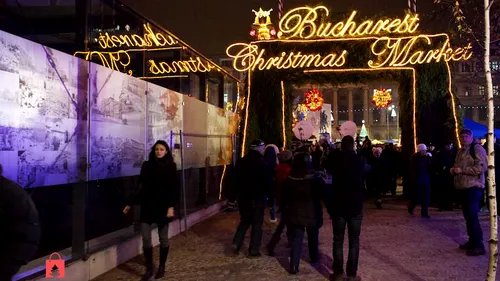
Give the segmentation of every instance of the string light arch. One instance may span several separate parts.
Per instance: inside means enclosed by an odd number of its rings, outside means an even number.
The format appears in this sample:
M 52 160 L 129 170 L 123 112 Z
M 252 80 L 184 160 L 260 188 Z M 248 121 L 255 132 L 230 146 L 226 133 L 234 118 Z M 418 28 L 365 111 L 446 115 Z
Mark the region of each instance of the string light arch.
M 345 38 L 318 38 L 296 39 L 285 39 L 263 40 L 252 42 L 246 46 L 259 45 L 259 48 L 255 48 L 249 47 L 249 51 L 262 52 L 262 63 L 253 67 L 246 65 L 248 72 L 252 71 L 256 74 L 262 72 L 267 73 L 264 75 L 259 75 L 259 78 L 252 82 L 254 86 L 263 83 L 267 85 L 259 85 L 255 93 L 256 99 L 260 99 L 265 96 L 260 91 L 269 90 L 269 87 L 276 87 L 276 91 L 280 97 L 283 96 L 282 86 L 282 80 L 286 84 L 290 83 L 301 84 L 299 77 L 299 82 L 296 81 L 300 71 L 304 74 L 322 74 L 330 72 L 357 73 L 361 74 L 350 74 L 351 82 L 360 83 L 360 81 L 364 81 L 363 76 L 368 77 L 366 81 L 371 79 L 376 80 L 367 73 L 379 71 L 393 72 L 403 72 L 411 75 L 403 79 L 408 85 L 399 86 L 404 92 L 407 88 L 410 95 L 411 105 L 407 113 L 410 117 L 411 131 L 407 131 L 407 139 L 412 132 L 413 151 L 415 149 L 419 139 L 417 135 L 417 116 L 423 117 L 423 113 L 417 113 L 417 91 L 427 91 L 426 87 L 420 85 L 429 83 L 426 74 L 421 77 L 417 88 L 417 72 L 426 67 L 434 67 L 430 65 L 443 65 L 445 61 L 447 74 L 449 78 L 448 88 L 448 92 L 451 97 L 451 107 L 453 114 L 454 131 L 457 132 L 459 127 L 456 109 L 456 102 L 451 87 L 451 73 L 449 68 L 448 61 L 465 60 L 470 57 L 469 47 L 455 49 L 451 49 L 448 35 L 444 33 L 438 34 L 423 34 L 412 36 L 384 37 L 372 36 L 361 36 Z M 456 57 L 450 56 L 440 62 L 426 63 L 419 62 L 423 59 L 427 60 L 429 56 L 422 56 L 409 61 L 402 66 L 394 66 L 389 63 L 385 66 L 375 60 L 370 60 L 368 67 L 366 66 L 369 56 L 365 55 L 369 52 L 370 48 L 363 47 L 366 51 L 356 54 L 360 49 L 356 45 L 363 45 L 370 44 L 370 41 L 391 40 L 411 40 L 416 37 L 425 39 L 428 43 L 431 37 L 432 38 L 444 41 L 443 47 L 458 52 Z M 297 67 L 290 67 L 285 61 L 293 53 L 302 52 L 302 54 L 307 54 L 307 49 L 315 51 L 308 58 L 319 56 L 321 61 L 320 66 L 325 60 L 324 53 L 341 54 L 340 50 L 347 44 L 351 50 L 348 62 L 340 62 L 331 68 L 323 69 L 315 66 L 318 62 L 308 69 L 297 69 Z M 244 132 L 244 136 L 248 137 L 248 115 L 252 114 L 247 106 Z M 287 127 L 280 119 L 280 127 L 281 140 L 285 140 L 287 132 L 283 129 Z M 281 116 L 285 116 L 287 107 L 292 107 L 290 103 L 284 107 L 281 105 Z M 429 43 L 427 47 L 423 46 L 422 53 L 430 54 L 429 49 L 433 44 Z M 253 86 L 248 86 L 247 96 L 250 97 L 250 90 L 254 91 Z M 334 78 L 335 81 L 343 80 L 348 83 L 349 78 Z M 323 81 L 324 76 L 313 79 L 313 81 Z M 262 107 L 256 107 L 254 110 L 262 113 Z M 375 109 L 352 110 L 359 111 L 373 110 Z M 242 146 L 242 155 L 245 150 L 245 145 Z M 391 75 L 397 80 L 398 74 Z M 342 46 L 337 46 L 334 42 L 338 42 Z M 260 118 L 261 114 L 257 114 L 255 118 Z M 406 118 L 404 113 L 400 118 Z M 271 75 L 277 78 L 275 79 L 270 78 Z M 269 104 L 261 103 L 260 106 Z M 248 84 L 252 84 L 250 78 Z M 425 92 L 430 96 L 432 93 Z M 309 65 L 313 62 L 311 58 Z M 280 102 L 286 99 L 281 98 Z M 402 121 L 401 125 L 406 126 Z M 331 85 L 336 85 L 332 81 Z M 276 139 L 275 135 L 272 139 Z

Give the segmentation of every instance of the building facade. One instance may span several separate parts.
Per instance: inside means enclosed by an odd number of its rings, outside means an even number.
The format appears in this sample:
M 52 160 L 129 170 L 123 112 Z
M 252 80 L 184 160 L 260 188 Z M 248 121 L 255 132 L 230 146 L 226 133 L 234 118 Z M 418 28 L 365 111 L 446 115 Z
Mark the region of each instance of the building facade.
M 479 123 L 486 125 L 488 116 L 487 107 L 486 81 L 484 73 L 484 64 L 482 56 L 479 53 L 469 60 L 453 64 L 453 80 L 454 90 L 459 100 L 461 112 L 464 117 Z M 490 67 L 493 79 L 493 93 L 495 105 L 499 105 L 500 99 L 500 41 L 492 45 L 490 57 Z M 495 128 L 500 127 L 500 122 L 499 107 L 495 106 Z
M 382 81 L 364 84 L 348 84 L 336 86 L 320 86 L 308 85 L 296 88 L 293 94 L 297 97 L 303 96 L 305 92 L 314 87 L 319 89 L 323 94 L 326 103 L 332 105 L 332 140 L 340 139 L 338 127 L 346 121 L 353 121 L 360 128 L 365 124 L 369 138 L 380 140 L 399 139 L 400 132 L 398 120 L 399 112 L 398 83 L 389 81 Z M 372 100 L 375 93 L 379 89 L 384 89 L 391 94 L 392 101 L 386 108 L 378 108 L 373 104 Z

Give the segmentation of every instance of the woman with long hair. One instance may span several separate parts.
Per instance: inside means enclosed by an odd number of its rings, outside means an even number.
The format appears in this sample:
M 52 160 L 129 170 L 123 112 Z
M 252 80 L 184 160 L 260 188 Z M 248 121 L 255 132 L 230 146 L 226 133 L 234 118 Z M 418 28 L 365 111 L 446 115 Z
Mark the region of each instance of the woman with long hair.
M 138 204 L 141 206 L 140 220 L 146 271 L 142 279 L 144 281 L 149 281 L 153 276 L 153 252 L 151 234 L 153 228 L 153 224 L 157 224 L 160 243 L 160 263 L 154 279 L 161 279 L 165 274 L 165 265 L 169 251 L 168 228 L 169 222 L 173 221 L 174 213 L 174 206 L 178 203 L 179 193 L 179 184 L 176 165 L 168 145 L 165 141 L 159 140 L 153 146 L 149 155 L 149 159 L 143 163 L 140 174 L 140 189 L 133 197 L 129 205 L 124 208 L 123 213 L 126 214 L 130 211 L 130 206 Z
M 344 256 L 343 252 L 344 246 L 344 240 L 346 225 L 348 230 L 349 246 L 348 260 L 346 266 L 347 280 L 352 281 L 359 281 L 361 280 L 357 274 L 358 269 L 360 236 L 363 213 L 364 189 L 364 177 L 368 169 L 362 156 L 356 153 L 355 148 L 355 142 L 353 136 L 344 136 L 341 143 L 341 149 L 334 159 L 331 167 L 332 175 L 332 187 L 331 198 L 327 199 L 330 203 L 329 213 L 332 218 L 333 228 L 333 274 L 329 280 L 340 281 L 344 280 Z

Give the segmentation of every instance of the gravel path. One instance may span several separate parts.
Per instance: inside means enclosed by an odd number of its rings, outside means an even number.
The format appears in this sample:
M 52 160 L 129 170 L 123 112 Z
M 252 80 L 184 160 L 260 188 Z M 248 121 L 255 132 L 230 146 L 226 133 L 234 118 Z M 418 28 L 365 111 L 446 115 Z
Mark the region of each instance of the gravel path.
M 438 213 L 435 209 L 431 209 L 432 220 L 423 219 L 416 215 L 412 217 L 406 211 L 404 203 L 392 201 L 385 204 L 383 210 L 375 210 L 371 204 L 366 204 L 366 210 L 362 228 L 359 274 L 364 281 L 484 281 L 488 261 L 487 256 L 469 257 L 462 251 L 458 249 L 458 244 L 466 241 L 465 224 L 460 211 Z M 163 280 L 180 280 L 184 281 L 207 280 L 255 281 L 260 280 L 327 280 L 331 272 L 332 256 L 332 228 L 330 219 L 325 215 L 324 225 L 320 232 L 320 248 L 321 258 L 319 266 L 313 267 L 308 263 L 307 242 L 304 243 L 303 256 L 300 266 L 300 274 L 293 276 L 287 274 L 289 249 L 285 248 L 284 238 L 276 250 L 276 257 L 268 257 L 264 247 L 270 237 L 275 225 L 268 222 L 267 217 L 264 226 L 264 241 L 262 251 L 263 256 L 258 259 L 250 259 L 244 254 L 235 257 L 231 255 L 229 246 L 238 222 L 238 213 L 221 213 L 195 226 L 188 231 L 187 237 L 179 235 L 171 239 L 171 250 L 167 266 L 167 274 Z M 141 257 L 137 257 L 96 279 L 96 281 L 121 280 L 126 281 L 139 280 L 143 270 Z M 480 217 L 486 242 L 489 235 L 489 217 L 485 215 Z M 248 242 L 248 233 L 242 253 L 246 253 Z M 158 261 L 156 250 L 154 260 Z M 414 214 L 419 214 L 418 207 Z M 343 254 L 347 255 L 347 248 Z

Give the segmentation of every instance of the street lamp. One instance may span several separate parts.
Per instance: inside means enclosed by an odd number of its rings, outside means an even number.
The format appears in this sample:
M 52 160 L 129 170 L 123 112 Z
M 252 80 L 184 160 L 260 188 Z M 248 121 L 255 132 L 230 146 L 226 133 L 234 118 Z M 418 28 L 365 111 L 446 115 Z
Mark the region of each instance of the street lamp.
M 391 117 L 395 117 L 396 115 L 395 109 L 395 105 L 392 105 L 387 107 L 386 120 L 387 118 L 387 140 L 391 139 L 390 132 L 390 123 L 389 112 L 391 112 Z
M 396 138 L 399 139 L 399 120 L 397 116 L 397 113 L 395 109 L 395 106 L 394 105 L 392 106 L 391 117 L 394 117 L 396 120 L 396 132 L 397 130 Z

